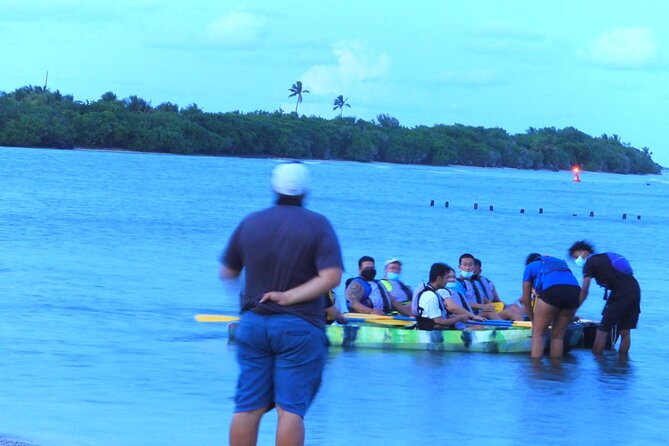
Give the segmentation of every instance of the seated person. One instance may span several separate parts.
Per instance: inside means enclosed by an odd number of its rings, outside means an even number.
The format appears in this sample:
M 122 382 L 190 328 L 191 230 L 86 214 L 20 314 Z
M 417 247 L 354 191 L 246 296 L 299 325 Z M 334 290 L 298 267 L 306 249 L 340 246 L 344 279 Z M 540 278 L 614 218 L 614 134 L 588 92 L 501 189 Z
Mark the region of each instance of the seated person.
M 520 302 L 520 298 L 513 303 L 508 305 L 504 304 L 499 297 L 493 282 L 481 274 L 482 272 L 482 264 L 481 260 L 474 258 L 474 273 L 472 277 L 472 283 L 475 287 L 478 295 L 484 297 L 484 304 L 499 302 L 503 304 L 503 309 L 497 312 L 500 317 L 505 320 L 520 321 L 524 319 L 524 313 Z
M 348 322 L 346 318 L 340 311 L 337 303 L 335 294 L 333 290 L 330 290 L 324 298 L 325 300 L 326 323 L 331 324 L 335 321 L 340 324 L 347 324 Z
M 487 320 L 483 317 L 475 315 L 474 310 L 473 310 L 464 296 L 458 289 L 460 287 L 456 280 L 455 272 L 453 268 L 449 267 L 447 274 L 447 278 L 446 283 L 443 289 L 438 290 L 438 294 L 442 297 L 445 306 L 448 312 L 454 314 L 463 314 L 467 316 L 467 320 L 482 321 Z
M 475 264 L 473 255 L 467 253 L 460 255 L 459 263 L 460 275 L 456 280 L 459 285 L 458 289 L 464 296 L 470 306 L 476 315 L 481 316 L 487 319 L 500 320 L 501 316 L 496 311 L 494 305 L 490 303 L 486 303 L 484 297 L 474 285 L 472 281 Z
M 389 314 L 394 310 L 405 316 L 412 316 L 411 309 L 407 306 L 401 304 L 388 294 L 384 286 L 375 279 L 376 271 L 374 258 L 367 256 L 363 256 L 358 260 L 359 272 L 359 277 L 347 279 L 346 284 L 345 295 L 349 312 L 383 315 Z
M 384 277 L 380 282 L 385 287 L 387 292 L 398 302 L 401 304 L 406 305 L 411 303 L 413 293 L 410 287 L 401 281 L 400 278 L 402 267 L 402 263 L 396 258 L 386 261 L 385 266 Z
M 442 299 L 436 292 L 445 286 L 448 272 L 450 268 L 448 265 L 441 263 L 436 263 L 431 266 L 429 277 L 429 282 L 419 291 L 412 297 L 412 308 L 416 318 L 418 329 L 425 330 L 445 329 L 453 327 L 470 319 L 466 314 L 448 314 Z

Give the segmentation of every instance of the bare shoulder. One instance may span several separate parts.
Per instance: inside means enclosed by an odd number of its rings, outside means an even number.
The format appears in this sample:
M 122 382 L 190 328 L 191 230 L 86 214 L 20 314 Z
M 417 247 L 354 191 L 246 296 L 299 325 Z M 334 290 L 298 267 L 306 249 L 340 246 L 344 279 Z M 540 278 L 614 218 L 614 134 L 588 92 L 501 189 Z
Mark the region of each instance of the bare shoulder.
M 345 290 L 345 297 L 350 300 L 359 300 L 363 297 L 364 293 L 363 287 L 359 280 L 353 280 Z

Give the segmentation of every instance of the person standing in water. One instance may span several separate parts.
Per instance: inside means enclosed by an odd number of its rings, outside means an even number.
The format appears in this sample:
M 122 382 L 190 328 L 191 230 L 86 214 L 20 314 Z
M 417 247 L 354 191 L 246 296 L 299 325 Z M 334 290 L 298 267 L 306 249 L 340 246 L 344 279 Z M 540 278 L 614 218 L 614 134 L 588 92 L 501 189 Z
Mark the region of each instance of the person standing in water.
M 584 302 L 588 295 L 591 281 L 594 277 L 597 284 L 605 288 L 605 298 L 606 302 L 602 314 L 602 319 L 596 333 L 592 349 L 594 354 L 601 354 L 605 347 L 607 339 L 612 329 L 617 328 L 621 338 L 619 349 L 619 355 L 627 355 L 631 345 L 631 330 L 636 328 L 640 312 L 640 288 L 629 262 L 623 256 L 610 252 L 595 254 L 595 249 L 591 243 L 584 241 L 577 241 L 569 249 L 569 254 L 575 261 L 576 265 L 583 268 L 583 282 L 580 297 L 580 305 Z
M 303 207 L 309 173 L 304 163 L 280 163 L 273 171 L 271 184 L 276 195 L 276 205 L 247 216 L 234 231 L 221 258 L 222 265 L 220 274 L 223 279 L 236 279 L 245 270 L 244 286 L 241 296 L 241 316 L 236 333 L 237 357 L 240 369 L 235 400 L 235 412 L 230 429 L 230 446 L 256 445 L 261 417 L 275 406 L 278 413 L 276 445 L 303 445 L 305 436 L 303 417 L 319 389 L 327 355 L 327 340 L 325 334 L 325 295 L 341 282 L 343 263 L 339 243 L 331 225 L 325 217 Z
M 575 277 L 564 260 L 536 253 L 530 253 L 526 260 L 526 266 L 523 274 L 522 293 L 521 299 L 532 322 L 531 353 L 531 358 L 542 358 L 544 349 L 544 335 L 548 327 L 552 325 L 550 347 L 550 358 L 559 358 L 563 356 L 564 350 L 564 338 L 568 325 L 573 321 L 575 313 L 579 305 L 579 297 L 581 289 Z M 536 295 L 534 306 L 530 303 L 532 294 Z

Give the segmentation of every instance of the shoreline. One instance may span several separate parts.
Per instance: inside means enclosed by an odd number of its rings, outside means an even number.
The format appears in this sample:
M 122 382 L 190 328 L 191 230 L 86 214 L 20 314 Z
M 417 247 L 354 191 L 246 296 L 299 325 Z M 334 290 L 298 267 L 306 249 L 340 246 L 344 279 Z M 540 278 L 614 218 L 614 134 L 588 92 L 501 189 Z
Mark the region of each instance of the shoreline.
M 229 154 L 223 155 L 218 155 L 195 153 L 186 154 L 154 151 L 145 151 L 116 148 L 96 148 L 82 147 L 78 146 L 69 148 L 43 147 L 23 147 L 1 146 L 8 148 L 48 150 L 91 152 L 104 152 L 134 154 L 146 154 L 170 156 L 188 156 L 201 157 L 224 158 L 259 159 L 264 159 L 287 160 L 292 158 L 278 156 Z M 535 172 L 570 172 L 570 169 L 528 169 L 504 166 L 482 166 L 451 164 L 445 165 L 415 164 L 411 164 L 393 163 L 385 161 L 357 161 L 334 159 L 307 158 L 298 160 L 305 161 L 315 161 L 326 162 L 331 161 L 354 162 L 364 164 L 372 164 L 376 163 L 385 164 L 434 167 L 459 168 L 469 168 L 492 169 L 499 170 L 508 169 Z M 598 173 L 618 175 L 655 176 L 661 176 L 669 167 L 661 166 L 659 173 L 620 173 L 604 171 L 593 171 L 581 170 L 582 173 L 596 174 Z

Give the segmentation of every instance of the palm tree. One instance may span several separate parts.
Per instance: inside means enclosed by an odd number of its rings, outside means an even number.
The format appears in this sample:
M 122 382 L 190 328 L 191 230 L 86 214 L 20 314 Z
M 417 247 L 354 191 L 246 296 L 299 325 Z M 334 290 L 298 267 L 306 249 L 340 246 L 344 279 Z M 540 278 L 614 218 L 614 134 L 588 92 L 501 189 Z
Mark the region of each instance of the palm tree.
M 309 93 L 309 90 L 303 90 L 302 87 L 302 82 L 300 81 L 296 81 L 289 90 L 292 93 L 288 96 L 290 97 L 297 96 L 297 98 L 295 112 L 297 115 L 298 106 L 302 101 L 302 94 L 305 93 Z
M 334 101 L 334 105 L 333 110 L 335 110 L 338 108 L 340 109 L 339 116 L 340 118 L 342 115 L 343 107 L 346 106 L 346 107 L 350 107 L 350 106 L 347 102 L 348 97 L 344 100 L 343 95 L 339 95 Z

